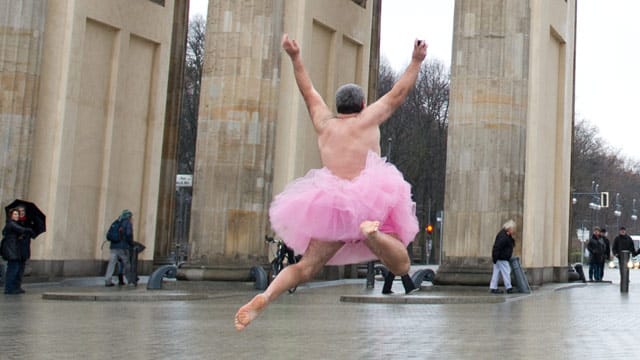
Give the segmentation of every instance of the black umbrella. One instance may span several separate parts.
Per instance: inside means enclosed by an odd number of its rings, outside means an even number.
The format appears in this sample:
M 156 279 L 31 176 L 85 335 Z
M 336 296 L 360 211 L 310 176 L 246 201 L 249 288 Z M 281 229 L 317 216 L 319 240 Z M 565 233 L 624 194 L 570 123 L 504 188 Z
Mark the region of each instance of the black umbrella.
M 16 208 L 21 208 L 21 207 L 25 209 L 26 221 L 23 225 L 33 230 L 34 234 L 34 238 L 40 234 L 46 231 L 46 216 L 34 203 L 19 199 L 15 199 L 12 203 L 5 207 L 6 216 L 9 217 L 9 210 Z

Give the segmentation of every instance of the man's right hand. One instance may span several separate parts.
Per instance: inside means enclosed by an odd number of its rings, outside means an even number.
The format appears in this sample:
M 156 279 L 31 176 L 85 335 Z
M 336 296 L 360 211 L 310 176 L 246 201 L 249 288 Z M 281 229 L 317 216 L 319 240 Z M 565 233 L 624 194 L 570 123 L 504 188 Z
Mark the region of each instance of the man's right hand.
M 290 40 L 288 36 L 288 34 L 284 33 L 286 34 L 283 34 L 281 43 L 283 48 L 286 52 L 292 59 L 297 56 L 300 52 L 300 48 L 295 40 Z

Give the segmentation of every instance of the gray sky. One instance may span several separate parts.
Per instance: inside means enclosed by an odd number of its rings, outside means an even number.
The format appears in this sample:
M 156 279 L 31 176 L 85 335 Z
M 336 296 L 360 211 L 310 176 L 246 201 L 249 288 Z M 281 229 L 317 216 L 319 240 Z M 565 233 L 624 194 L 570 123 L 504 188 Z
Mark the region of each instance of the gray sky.
M 585 119 L 598 128 L 601 138 L 614 149 L 620 150 L 624 156 L 640 161 L 640 118 L 635 112 L 634 106 L 639 97 L 634 87 L 640 83 L 640 72 L 637 68 L 638 56 L 638 46 L 634 40 L 640 38 L 640 28 L 637 17 L 640 12 L 640 0 L 584 0 L 578 2 L 578 21 L 576 73 L 576 119 Z M 454 0 L 383 0 L 382 5 L 381 52 L 393 68 L 401 70 L 405 67 L 411 54 L 413 41 L 417 38 L 425 39 L 429 45 L 428 58 L 437 58 L 448 67 L 450 66 Z M 191 12 L 206 15 L 207 0 L 191 0 Z

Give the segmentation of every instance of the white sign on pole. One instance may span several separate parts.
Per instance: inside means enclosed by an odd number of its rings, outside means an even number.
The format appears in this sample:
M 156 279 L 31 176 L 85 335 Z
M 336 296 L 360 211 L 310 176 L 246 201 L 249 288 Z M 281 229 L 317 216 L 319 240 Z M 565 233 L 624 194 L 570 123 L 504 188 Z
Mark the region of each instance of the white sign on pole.
M 176 187 L 191 187 L 192 183 L 193 175 L 189 174 L 177 174 L 176 177 Z
M 579 228 L 581 229 L 577 229 L 577 235 L 578 239 L 582 242 L 587 242 L 585 241 L 589 240 L 589 230 L 586 228 Z

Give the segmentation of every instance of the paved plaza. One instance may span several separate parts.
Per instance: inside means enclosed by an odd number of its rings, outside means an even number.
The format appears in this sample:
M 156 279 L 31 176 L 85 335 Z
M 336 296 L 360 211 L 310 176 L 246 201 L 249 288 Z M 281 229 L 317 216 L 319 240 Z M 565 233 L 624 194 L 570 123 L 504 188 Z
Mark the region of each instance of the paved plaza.
M 551 284 L 536 288 L 529 294 L 491 295 L 486 288 L 464 287 L 433 287 L 423 282 L 423 290 L 410 296 L 402 295 L 402 285 L 397 280 L 393 289 L 399 294 L 380 296 L 382 283 L 378 281 L 375 289 L 365 289 L 365 279 L 312 283 L 301 287 L 293 294 L 285 294 L 275 302 L 243 332 L 237 333 L 232 323 L 236 309 L 257 294 L 252 283 L 228 282 L 166 282 L 162 290 L 146 290 L 143 283 L 140 287 L 105 288 L 100 278 L 68 279 L 55 283 L 27 283 L 25 295 L 0 295 L 0 359 L 499 359 L 595 359 L 635 357 L 640 307 L 640 270 L 631 270 L 629 293 L 620 293 L 618 269 L 607 269 L 604 279 L 612 282 Z

